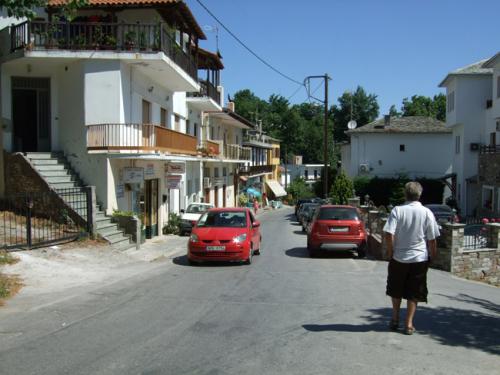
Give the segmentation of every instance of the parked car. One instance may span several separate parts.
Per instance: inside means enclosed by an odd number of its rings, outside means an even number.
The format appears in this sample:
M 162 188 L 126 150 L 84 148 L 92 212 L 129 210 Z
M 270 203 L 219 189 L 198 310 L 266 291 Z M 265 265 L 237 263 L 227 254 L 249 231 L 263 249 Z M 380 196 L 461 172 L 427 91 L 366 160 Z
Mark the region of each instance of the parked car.
M 308 204 L 301 212 L 301 218 L 300 222 L 302 226 L 302 230 L 305 232 L 308 225 L 311 221 L 316 209 L 321 205 L 317 203 L 311 203 L 313 204 Z
M 298 212 L 297 213 L 297 220 L 301 225 L 305 213 L 312 207 L 315 207 L 319 204 L 315 203 L 303 203 L 299 208 Z
M 180 235 L 183 235 L 191 232 L 192 228 L 204 212 L 210 209 L 215 207 L 211 204 L 207 203 L 193 203 L 188 206 L 186 210 L 181 210 Z
M 307 203 L 312 203 L 313 201 L 312 197 L 311 199 L 307 198 L 309 199 L 298 199 L 295 206 L 295 216 L 297 216 L 298 212 L 299 209 L 302 204 Z
M 360 258 L 365 256 L 366 243 L 367 237 L 364 223 L 361 219 L 357 208 L 345 205 L 322 205 L 315 212 L 307 238 L 307 246 L 310 256 L 313 257 L 322 251 L 355 250 Z
M 458 223 L 460 220 L 455 210 L 447 205 L 443 204 L 429 204 L 424 207 L 429 208 L 432 212 L 438 224 L 449 223 Z
M 189 263 L 205 261 L 232 261 L 245 262 L 251 265 L 253 255 L 260 255 L 261 243 L 260 222 L 256 220 L 254 214 L 247 208 L 213 208 L 204 213 L 193 228 L 188 243 L 188 251 L 187 255 Z

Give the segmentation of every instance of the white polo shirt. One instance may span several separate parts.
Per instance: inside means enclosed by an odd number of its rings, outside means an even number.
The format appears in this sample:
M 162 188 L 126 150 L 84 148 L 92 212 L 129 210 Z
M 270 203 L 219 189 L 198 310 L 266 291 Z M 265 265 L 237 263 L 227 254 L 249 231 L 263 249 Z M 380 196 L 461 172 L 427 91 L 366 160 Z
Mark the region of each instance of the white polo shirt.
M 398 261 L 404 263 L 410 263 L 428 261 L 428 253 L 426 241 L 433 240 L 440 235 L 439 228 L 434 216 L 430 210 L 417 201 L 411 201 L 399 206 L 394 207 L 383 230 L 394 235 L 394 245 L 393 258 Z

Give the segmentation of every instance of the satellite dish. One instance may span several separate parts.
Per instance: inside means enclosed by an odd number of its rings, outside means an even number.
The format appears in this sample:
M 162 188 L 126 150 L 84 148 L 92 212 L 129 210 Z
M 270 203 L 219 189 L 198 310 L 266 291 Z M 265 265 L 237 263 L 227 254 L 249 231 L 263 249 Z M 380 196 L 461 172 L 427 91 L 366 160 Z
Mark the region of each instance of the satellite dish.
M 347 125 L 348 129 L 352 129 L 351 130 L 356 128 L 357 124 L 358 123 L 354 120 L 350 120 Z

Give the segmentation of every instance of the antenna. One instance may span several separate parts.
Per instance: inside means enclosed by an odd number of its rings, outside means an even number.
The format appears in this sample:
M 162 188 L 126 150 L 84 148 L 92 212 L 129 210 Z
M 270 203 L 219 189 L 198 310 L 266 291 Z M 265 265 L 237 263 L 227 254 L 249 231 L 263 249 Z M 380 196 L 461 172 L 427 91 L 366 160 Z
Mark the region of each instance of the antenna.
M 216 41 L 216 49 L 218 53 L 219 51 L 219 29 L 217 25 L 206 25 L 202 28 L 206 31 L 215 33 Z

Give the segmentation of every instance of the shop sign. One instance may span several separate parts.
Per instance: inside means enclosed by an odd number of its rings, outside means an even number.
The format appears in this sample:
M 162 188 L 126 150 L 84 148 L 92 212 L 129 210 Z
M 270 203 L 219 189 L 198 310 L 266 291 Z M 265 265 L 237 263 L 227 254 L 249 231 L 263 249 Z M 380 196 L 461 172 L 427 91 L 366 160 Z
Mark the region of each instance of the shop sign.
M 123 198 L 124 196 L 124 184 L 118 184 L 116 187 L 116 195 L 117 199 Z
M 172 174 L 184 174 L 185 172 L 185 163 L 170 163 L 168 164 L 167 165 L 167 173 Z
M 128 167 L 123 169 L 123 182 L 126 183 L 140 183 L 144 181 L 144 169 L 142 168 L 136 168 Z
M 145 171 L 145 176 L 152 177 L 150 176 L 155 176 L 155 170 L 154 165 L 152 162 L 151 164 L 147 164 Z
M 179 189 L 182 178 L 182 176 L 180 175 L 169 175 L 171 174 L 167 175 L 166 181 L 167 189 Z
M 217 177 L 213 179 L 213 184 L 217 186 L 220 186 L 225 184 L 226 183 L 225 178 L 226 177 Z

